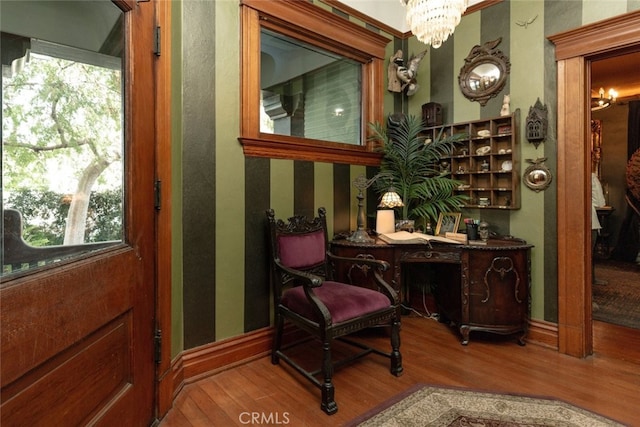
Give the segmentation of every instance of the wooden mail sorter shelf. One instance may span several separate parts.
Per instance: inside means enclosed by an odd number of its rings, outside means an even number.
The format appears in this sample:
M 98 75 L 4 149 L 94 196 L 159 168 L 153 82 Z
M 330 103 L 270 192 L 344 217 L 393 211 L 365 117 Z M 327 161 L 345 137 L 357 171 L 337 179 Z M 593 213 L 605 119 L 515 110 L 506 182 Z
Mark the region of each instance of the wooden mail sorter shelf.
M 470 197 L 465 207 L 489 209 L 520 209 L 519 182 L 519 138 L 518 134 L 520 110 L 516 109 L 511 115 L 460 123 L 437 126 L 427 128 L 427 138 L 437 138 L 441 131 L 443 136 L 462 134 L 466 136 L 456 146 L 450 157 L 442 159 L 448 163 L 443 166 L 450 169 L 452 177 L 462 182 L 457 191 Z

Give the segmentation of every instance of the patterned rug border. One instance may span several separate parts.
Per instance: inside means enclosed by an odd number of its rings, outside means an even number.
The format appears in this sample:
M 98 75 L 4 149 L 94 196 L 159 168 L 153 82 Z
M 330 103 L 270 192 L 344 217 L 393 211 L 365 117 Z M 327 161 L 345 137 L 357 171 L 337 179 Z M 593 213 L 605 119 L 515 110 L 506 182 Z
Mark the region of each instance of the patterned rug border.
M 613 260 L 596 261 L 595 268 L 595 277 L 606 282 L 602 284 L 596 284 L 592 285 L 593 305 L 593 319 L 640 330 L 640 286 L 638 286 L 638 278 L 640 274 L 640 265 L 633 263 L 624 263 Z
M 535 399 L 552 403 L 554 402 L 571 407 L 579 411 L 590 415 L 597 419 L 598 417 L 603 422 L 608 422 L 612 426 L 617 426 L 624 427 L 625 425 L 616 420 L 599 414 L 575 404 L 565 401 L 565 400 L 543 395 L 530 395 L 514 393 L 472 389 L 464 387 L 449 386 L 424 383 L 418 383 L 386 400 L 347 423 L 342 427 L 356 427 L 390 408 L 403 400 L 425 388 L 439 389 L 443 390 L 452 391 L 469 392 L 487 396 L 491 395 L 530 399 Z

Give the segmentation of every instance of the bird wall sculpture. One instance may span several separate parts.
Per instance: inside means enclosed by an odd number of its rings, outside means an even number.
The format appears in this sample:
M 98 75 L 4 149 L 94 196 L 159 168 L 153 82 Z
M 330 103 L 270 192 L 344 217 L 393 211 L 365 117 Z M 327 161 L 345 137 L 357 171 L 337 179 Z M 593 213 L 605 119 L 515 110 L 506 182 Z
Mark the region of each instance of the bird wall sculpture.
M 415 94 L 419 88 L 417 81 L 418 68 L 427 51 L 426 50 L 416 55 L 412 55 L 406 66 L 404 62 L 402 50 L 397 50 L 395 54 L 390 58 L 388 68 L 388 91 L 397 93 L 404 92 L 408 96 Z

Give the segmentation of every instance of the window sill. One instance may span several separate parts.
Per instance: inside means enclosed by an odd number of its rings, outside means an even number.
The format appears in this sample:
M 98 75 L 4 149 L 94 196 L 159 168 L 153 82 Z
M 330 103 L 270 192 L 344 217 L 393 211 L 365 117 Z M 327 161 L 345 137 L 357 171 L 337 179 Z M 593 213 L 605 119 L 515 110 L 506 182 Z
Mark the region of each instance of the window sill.
M 379 166 L 383 153 L 373 151 L 372 147 L 359 146 L 346 144 L 317 141 L 306 139 L 304 140 L 282 136 L 268 135 L 268 138 L 252 138 L 242 137 L 238 138 L 243 147 L 243 151 L 246 156 L 297 160 L 372 166 Z

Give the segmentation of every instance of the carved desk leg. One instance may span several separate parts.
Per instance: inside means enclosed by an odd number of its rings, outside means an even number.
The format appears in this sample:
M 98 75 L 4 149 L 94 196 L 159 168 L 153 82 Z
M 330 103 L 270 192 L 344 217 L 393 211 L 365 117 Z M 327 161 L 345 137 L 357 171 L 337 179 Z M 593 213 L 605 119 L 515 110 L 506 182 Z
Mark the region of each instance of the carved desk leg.
M 469 342 L 470 330 L 470 326 L 465 324 L 464 324 L 459 327 L 460 334 L 462 335 L 462 339 L 461 344 L 466 346 Z

